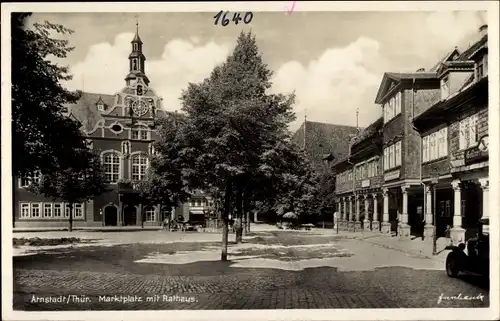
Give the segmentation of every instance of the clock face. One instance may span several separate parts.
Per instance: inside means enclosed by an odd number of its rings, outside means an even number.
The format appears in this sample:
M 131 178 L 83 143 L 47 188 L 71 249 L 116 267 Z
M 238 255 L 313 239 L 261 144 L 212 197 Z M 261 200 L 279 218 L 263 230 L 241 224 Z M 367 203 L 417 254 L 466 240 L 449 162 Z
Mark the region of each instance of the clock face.
M 137 100 L 132 103 L 132 109 L 134 113 L 138 116 L 141 116 L 148 112 L 148 108 L 147 103 L 141 100 Z

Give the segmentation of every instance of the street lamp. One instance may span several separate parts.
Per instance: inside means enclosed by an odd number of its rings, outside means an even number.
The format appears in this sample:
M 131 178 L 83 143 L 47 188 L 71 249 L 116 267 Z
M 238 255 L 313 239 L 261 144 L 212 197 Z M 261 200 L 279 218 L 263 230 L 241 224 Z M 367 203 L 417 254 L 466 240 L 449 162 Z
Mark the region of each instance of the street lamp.
M 431 183 L 433 187 L 433 221 L 434 225 L 433 242 L 433 255 L 437 255 L 437 225 L 436 204 L 436 187 L 439 181 L 439 175 L 438 177 L 437 175 L 432 178 Z

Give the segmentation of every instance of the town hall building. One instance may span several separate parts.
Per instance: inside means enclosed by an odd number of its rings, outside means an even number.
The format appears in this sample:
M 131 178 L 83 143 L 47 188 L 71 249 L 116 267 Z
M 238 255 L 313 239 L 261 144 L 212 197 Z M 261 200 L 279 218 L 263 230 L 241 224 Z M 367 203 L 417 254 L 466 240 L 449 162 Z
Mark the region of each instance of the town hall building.
M 129 71 L 125 78 L 125 85 L 121 91 L 113 95 L 82 92 L 78 102 L 67 106 L 66 115 L 81 124 L 81 131 L 87 138 L 91 148 L 99 152 L 104 168 L 104 175 L 108 185 L 108 191 L 87 202 L 74 205 L 73 218 L 73 227 L 86 226 L 120 226 L 141 225 L 141 216 L 147 225 L 158 225 L 166 216 L 180 218 L 184 221 L 203 221 L 203 216 L 211 201 L 201 193 L 192 196 L 191 201 L 174 209 L 165 209 L 156 204 L 147 204 L 141 205 L 131 183 L 144 179 L 149 163 L 149 157 L 155 153 L 153 142 L 159 138 L 157 123 L 158 119 L 166 115 L 163 109 L 162 100 L 150 85 L 150 81 L 146 74 L 146 58 L 143 52 L 143 42 L 139 38 L 138 26 L 131 44 L 131 52 L 128 57 Z M 38 173 L 32 177 L 18 178 L 13 192 L 14 198 L 14 227 L 66 227 L 69 216 L 69 205 L 61 201 L 53 201 L 42 196 L 32 193 L 26 189 L 30 184 L 41 179 Z

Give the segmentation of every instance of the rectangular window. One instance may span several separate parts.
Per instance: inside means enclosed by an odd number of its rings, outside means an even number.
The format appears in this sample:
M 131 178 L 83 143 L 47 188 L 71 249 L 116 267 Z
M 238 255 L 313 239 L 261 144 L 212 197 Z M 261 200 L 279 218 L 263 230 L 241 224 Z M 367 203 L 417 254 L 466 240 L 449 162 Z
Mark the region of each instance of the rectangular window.
M 141 130 L 140 135 L 140 139 L 143 140 L 148 140 L 148 131 L 146 130 Z
M 465 120 L 463 120 L 459 122 L 459 147 L 461 150 L 466 148 L 467 143 L 466 142 L 466 124 Z
M 423 136 L 422 150 L 423 156 L 423 162 L 425 162 L 429 161 L 429 136 L 425 136 L 424 138 Z
M 401 164 L 401 148 L 402 142 L 400 141 L 395 144 L 395 166 L 400 166 Z
M 83 218 L 83 204 L 79 203 L 78 204 L 74 204 L 74 218 Z
M 28 175 L 20 179 L 20 187 L 26 188 L 32 184 L 38 184 L 40 181 L 40 173 L 37 171 L 35 171 L 32 175 Z
M 141 180 L 146 176 L 148 164 L 148 158 L 144 155 L 139 154 L 132 157 L 132 180 L 136 181 Z
M 443 157 L 448 155 L 448 128 L 446 127 L 442 129 L 443 133 L 443 155 L 442 155 Z
M 68 203 L 64 203 L 65 213 L 64 213 L 66 218 L 69 218 L 70 212 L 70 208 Z
M 133 131 L 132 129 L 131 135 L 131 139 L 135 140 L 139 140 L 140 136 L 140 130 L 138 130 L 134 129 Z
M 28 203 L 20 203 L 20 218 L 29 218 L 30 216 L 30 204 Z
M 450 93 L 449 84 L 449 79 L 448 77 L 444 77 L 441 81 L 441 99 L 443 100 L 449 97 Z
M 32 203 L 31 206 L 31 217 L 34 218 L 39 218 L 40 216 L 40 204 L 38 203 Z
M 445 127 L 437 132 L 437 149 L 436 158 L 441 158 L 447 156 L 448 151 L 447 148 L 447 128 Z
M 61 218 L 62 216 L 62 204 L 60 203 L 54 203 L 54 218 Z
M 478 140 L 478 134 L 477 136 L 478 130 L 477 131 L 478 120 L 478 116 L 477 114 L 469 117 L 469 136 L 468 147 L 470 147 L 476 144 L 477 144 Z
M 436 134 L 434 133 L 433 132 L 430 136 L 429 141 L 430 141 L 429 145 L 430 147 L 430 151 L 429 156 L 430 160 L 434 160 L 436 157 Z
M 46 218 L 51 218 L 52 216 L 52 203 L 44 203 L 43 206 L 43 217 Z
M 394 167 L 394 145 L 390 145 L 392 146 L 389 146 L 389 169 Z
M 479 60 L 476 66 L 476 80 L 479 80 L 484 77 L 484 63 L 482 59 L 480 60 Z
M 383 165 L 384 171 L 388 169 L 389 167 L 389 152 L 387 146 L 384 150 L 384 156 Z
M 460 121 L 459 126 L 460 133 L 459 134 L 459 149 L 466 149 L 475 145 L 478 141 L 478 116 L 479 115 L 475 114 L 464 119 Z

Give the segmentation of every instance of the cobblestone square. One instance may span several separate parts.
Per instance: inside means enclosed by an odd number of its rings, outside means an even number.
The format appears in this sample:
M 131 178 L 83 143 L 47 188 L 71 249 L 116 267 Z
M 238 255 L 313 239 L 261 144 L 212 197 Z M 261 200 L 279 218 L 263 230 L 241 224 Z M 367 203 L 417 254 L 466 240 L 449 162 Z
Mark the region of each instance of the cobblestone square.
M 243 244 L 229 244 L 229 262 L 220 262 L 220 243 L 203 241 L 195 242 L 178 242 L 179 235 L 174 236 L 176 242 L 169 242 L 170 236 L 159 234 L 154 236 L 155 243 L 151 243 L 147 236 L 153 232 L 135 232 L 133 238 L 138 241 L 143 236 L 143 242 L 124 244 L 116 243 L 56 248 L 31 255 L 14 257 L 14 308 L 20 310 L 118 310 L 223 309 L 277 309 L 378 308 L 471 307 L 489 307 L 488 287 L 475 278 L 467 276 L 453 280 L 446 276 L 441 262 L 392 250 L 361 240 L 330 234 L 279 231 L 273 232 L 258 232 L 244 240 Z M 439 300 L 440 296 L 484 296 L 473 300 Z M 58 302 L 46 302 L 58 298 Z

